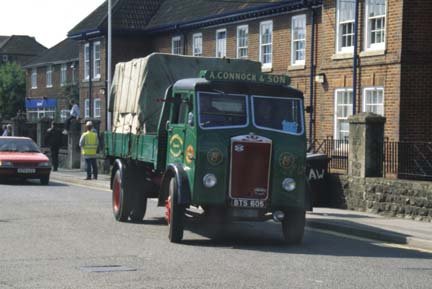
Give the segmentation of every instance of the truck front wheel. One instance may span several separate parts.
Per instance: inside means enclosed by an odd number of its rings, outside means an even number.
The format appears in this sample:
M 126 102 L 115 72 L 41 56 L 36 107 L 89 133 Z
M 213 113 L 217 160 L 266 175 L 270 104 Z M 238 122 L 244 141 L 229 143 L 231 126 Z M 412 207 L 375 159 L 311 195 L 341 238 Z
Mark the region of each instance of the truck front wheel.
M 284 239 L 286 244 L 296 245 L 301 243 L 303 239 L 305 223 L 305 209 L 295 209 L 293 210 L 289 210 L 285 211 L 285 216 L 282 222 L 282 228 Z
M 130 202 L 128 199 L 128 194 L 125 194 L 124 186 L 120 169 L 118 169 L 114 175 L 112 183 L 112 200 L 113 214 L 116 220 L 122 222 L 127 222 L 130 212 L 129 204 Z
M 177 192 L 178 188 L 176 178 L 172 177 L 169 183 L 169 196 L 166 202 L 166 218 L 169 224 L 169 240 L 174 243 L 180 243 L 183 237 L 184 225 L 184 221 L 185 207 L 178 204 L 178 194 Z

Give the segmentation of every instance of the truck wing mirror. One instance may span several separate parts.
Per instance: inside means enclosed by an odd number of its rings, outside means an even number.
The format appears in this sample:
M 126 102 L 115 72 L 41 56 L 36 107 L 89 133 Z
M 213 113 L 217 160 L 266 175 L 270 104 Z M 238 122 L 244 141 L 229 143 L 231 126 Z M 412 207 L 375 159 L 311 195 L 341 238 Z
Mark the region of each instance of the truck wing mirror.
M 171 132 L 172 130 L 171 126 L 169 125 L 171 124 L 169 120 L 167 121 L 166 122 L 166 126 L 165 127 L 167 132 Z
M 194 117 L 193 112 L 189 112 L 188 115 L 188 125 L 192 127 L 194 126 L 194 122 L 193 117 Z

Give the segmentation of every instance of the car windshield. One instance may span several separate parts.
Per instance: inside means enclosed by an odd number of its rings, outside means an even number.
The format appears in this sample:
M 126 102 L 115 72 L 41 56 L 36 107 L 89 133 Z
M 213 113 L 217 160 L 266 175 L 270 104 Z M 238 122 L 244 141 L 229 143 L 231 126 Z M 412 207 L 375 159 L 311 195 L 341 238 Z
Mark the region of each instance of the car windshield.
M 31 140 L 29 139 L 12 139 L 0 138 L 0 152 L 40 152 L 37 145 Z
M 302 103 L 300 99 L 290 98 L 285 98 L 262 96 L 253 96 L 252 99 L 254 123 L 255 127 L 271 130 L 278 131 L 290 134 L 302 134 L 303 132 Z
M 247 99 L 246 95 L 240 95 L 219 93 L 201 92 L 198 93 L 199 109 L 199 119 L 200 127 L 205 129 L 214 128 L 243 127 L 248 125 L 247 112 Z

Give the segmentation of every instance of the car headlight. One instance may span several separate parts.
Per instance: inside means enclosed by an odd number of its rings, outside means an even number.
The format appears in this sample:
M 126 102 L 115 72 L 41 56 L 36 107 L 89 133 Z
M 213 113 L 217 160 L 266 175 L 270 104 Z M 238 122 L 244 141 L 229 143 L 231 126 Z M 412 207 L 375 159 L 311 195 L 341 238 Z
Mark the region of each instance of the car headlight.
M 0 167 L 12 167 L 13 165 L 14 164 L 10 161 L 0 161 Z
M 290 178 L 287 178 L 283 180 L 282 185 L 282 186 L 284 190 L 289 192 L 295 190 L 296 186 L 296 183 L 294 179 Z
M 42 162 L 37 165 L 40 167 L 50 167 L 50 163 L 48 162 Z
M 203 183 L 205 187 L 210 188 L 214 187 L 217 183 L 217 179 L 215 175 L 210 173 L 208 174 L 206 174 L 203 178 Z

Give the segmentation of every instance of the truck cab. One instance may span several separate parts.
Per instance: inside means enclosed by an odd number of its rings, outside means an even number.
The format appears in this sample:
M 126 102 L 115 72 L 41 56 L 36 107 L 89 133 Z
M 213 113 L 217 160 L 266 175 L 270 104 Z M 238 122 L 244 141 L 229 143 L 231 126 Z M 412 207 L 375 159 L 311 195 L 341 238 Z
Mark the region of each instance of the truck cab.
M 167 142 L 166 161 L 167 167 L 172 166 L 183 172 L 186 181 L 183 185 L 184 194 L 188 194 L 186 205 L 201 207 L 208 211 L 218 212 L 221 216 L 236 220 L 265 220 L 268 213 L 282 221 L 293 212 L 304 216 L 305 200 L 305 167 L 306 143 L 304 127 L 303 98 L 302 93 L 287 86 L 240 81 L 211 81 L 204 78 L 181 79 L 173 85 L 172 92 L 166 100 L 164 110 L 168 119 L 162 121 L 161 126 L 165 126 L 167 133 Z M 165 200 L 169 194 L 168 190 L 161 197 L 161 201 Z

